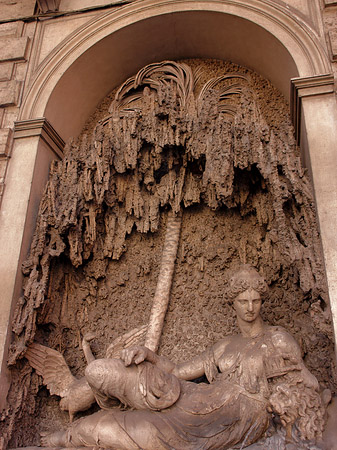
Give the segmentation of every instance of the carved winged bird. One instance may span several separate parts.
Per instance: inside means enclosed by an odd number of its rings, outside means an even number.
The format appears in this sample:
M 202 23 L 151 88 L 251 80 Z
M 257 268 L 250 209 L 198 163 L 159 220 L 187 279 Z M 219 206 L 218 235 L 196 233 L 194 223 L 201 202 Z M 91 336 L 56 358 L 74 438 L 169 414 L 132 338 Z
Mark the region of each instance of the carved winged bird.
M 43 379 L 43 382 L 47 387 L 52 395 L 57 395 L 61 397 L 60 404 L 61 410 L 68 411 L 70 423 L 72 422 L 76 413 L 89 409 L 96 401 L 92 390 L 87 382 L 85 377 L 75 378 L 72 374 L 62 354 L 56 350 L 50 348 L 33 342 L 29 347 L 25 355 L 29 363 Z M 142 326 L 132 330 L 125 334 L 116 338 L 109 346 L 106 352 L 106 358 L 118 358 L 122 350 L 131 346 L 140 344 L 144 339 L 147 328 L 147 326 Z M 95 359 L 88 344 L 88 342 L 94 338 L 94 334 L 83 338 L 82 345 L 86 359 L 88 363 Z

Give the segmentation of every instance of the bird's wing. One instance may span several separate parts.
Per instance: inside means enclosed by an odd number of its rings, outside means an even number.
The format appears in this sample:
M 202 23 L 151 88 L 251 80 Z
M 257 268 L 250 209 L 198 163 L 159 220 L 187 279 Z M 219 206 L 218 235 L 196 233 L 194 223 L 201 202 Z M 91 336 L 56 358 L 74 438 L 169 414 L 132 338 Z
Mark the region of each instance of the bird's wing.
M 145 336 L 147 329 L 147 325 L 144 325 L 137 328 L 135 328 L 128 332 L 116 338 L 108 347 L 106 353 L 106 358 L 120 358 L 120 352 L 124 349 L 132 346 L 139 345 L 143 344 Z
M 60 352 L 45 346 L 33 342 L 28 348 L 25 355 L 30 365 L 35 369 L 37 373 L 43 377 L 43 381 L 52 395 L 56 394 L 62 397 L 66 395 L 69 387 L 75 380 L 64 358 Z

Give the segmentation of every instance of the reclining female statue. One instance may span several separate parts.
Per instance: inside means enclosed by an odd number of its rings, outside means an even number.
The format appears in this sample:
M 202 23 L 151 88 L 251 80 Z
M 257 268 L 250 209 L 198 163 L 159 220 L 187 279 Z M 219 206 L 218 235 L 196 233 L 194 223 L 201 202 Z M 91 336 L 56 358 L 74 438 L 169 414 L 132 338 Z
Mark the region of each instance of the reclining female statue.
M 312 439 L 320 435 L 322 428 L 322 411 L 316 378 L 307 370 L 301 358 L 300 350 L 294 339 L 282 328 L 265 325 L 260 316 L 261 300 L 267 293 L 267 286 L 263 278 L 251 266 L 243 265 L 229 281 L 228 298 L 233 301 L 241 334 L 233 336 L 228 336 L 188 362 L 176 364 L 144 347 L 135 347 L 125 350 L 120 359 L 98 359 L 89 364 L 86 370 L 86 377 L 102 410 L 75 422 L 65 431 L 56 432 L 42 438 L 42 446 L 71 447 L 95 446 L 118 450 L 207 450 L 226 449 L 234 447 L 244 448 L 263 436 L 268 426 L 272 412 L 279 415 L 290 440 L 291 428 L 295 422 L 304 439 Z M 205 375 L 209 383 L 190 382 Z M 116 398 L 129 409 L 116 408 Z

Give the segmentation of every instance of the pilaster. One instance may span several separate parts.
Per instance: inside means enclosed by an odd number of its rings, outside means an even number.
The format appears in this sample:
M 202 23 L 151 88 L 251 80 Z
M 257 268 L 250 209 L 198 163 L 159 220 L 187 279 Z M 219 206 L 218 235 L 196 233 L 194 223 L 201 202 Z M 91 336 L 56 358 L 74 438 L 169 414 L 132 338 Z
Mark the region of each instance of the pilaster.
M 15 123 L 13 144 L 10 158 L 7 169 L 6 182 L 0 213 L 0 272 L 2 276 L 0 314 L 0 409 L 5 405 L 6 397 L 10 381 L 7 366 L 7 357 L 11 331 L 11 316 L 16 300 L 20 297 L 22 288 L 22 280 L 21 265 L 28 253 L 33 233 L 40 200 L 48 177 L 49 167 L 52 160 L 61 158 L 64 142 L 46 119 L 39 119 L 27 120 Z
M 337 153 L 336 149 L 337 135 L 337 104 L 334 89 L 334 79 L 332 74 L 325 74 L 312 77 L 292 79 L 292 110 L 294 123 L 298 141 L 302 143 L 305 151 L 305 158 L 311 173 L 313 184 L 322 243 L 329 293 L 335 336 L 337 336 L 337 207 Z

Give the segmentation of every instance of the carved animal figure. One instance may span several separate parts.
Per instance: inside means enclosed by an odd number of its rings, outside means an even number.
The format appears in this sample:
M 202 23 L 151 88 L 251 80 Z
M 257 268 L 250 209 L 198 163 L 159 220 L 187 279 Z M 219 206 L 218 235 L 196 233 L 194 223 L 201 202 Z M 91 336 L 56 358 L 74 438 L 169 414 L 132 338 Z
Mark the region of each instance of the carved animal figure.
M 29 346 L 25 356 L 30 364 L 43 379 L 44 384 L 46 385 L 52 395 L 57 395 L 61 397 L 60 406 L 61 410 L 68 411 L 70 423 L 72 423 L 76 413 L 89 409 L 96 401 L 92 390 L 87 382 L 85 377 L 75 378 L 72 374 L 62 354 L 55 350 L 37 343 L 33 343 Z M 106 353 L 106 358 L 119 358 L 120 352 L 124 349 L 142 343 L 144 339 L 147 328 L 145 325 L 134 329 L 115 339 L 109 346 Z M 82 346 L 88 364 L 95 359 L 91 351 L 89 343 L 95 336 L 92 334 L 87 334 L 83 339 Z
M 72 422 L 76 413 L 80 411 L 86 411 L 95 402 L 95 398 L 91 389 L 84 377 L 78 379 L 73 376 L 62 354 L 55 350 L 33 342 L 29 347 L 25 355 L 31 366 L 35 369 L 37 373 L 43 377 L 43 381 L 52 395 L 57 395 L 61 397 L 60 406 L 61 410 L 68 411 L 70 423 Z

